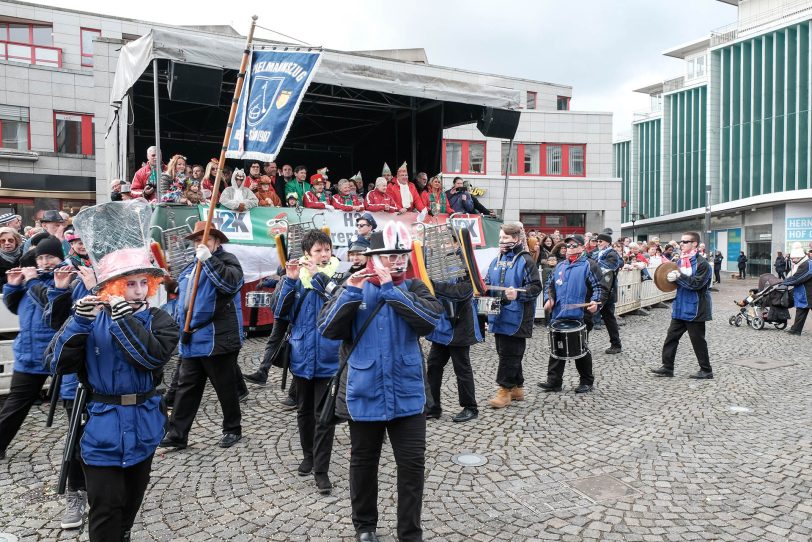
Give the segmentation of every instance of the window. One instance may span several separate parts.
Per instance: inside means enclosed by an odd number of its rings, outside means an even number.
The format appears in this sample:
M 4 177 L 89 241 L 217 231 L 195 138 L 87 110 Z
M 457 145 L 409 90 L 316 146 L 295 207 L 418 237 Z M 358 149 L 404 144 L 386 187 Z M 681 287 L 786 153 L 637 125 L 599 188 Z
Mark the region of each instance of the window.
M 546 159 L 546 175 L 561 175 L 561 146 L 555 145 L 547 146 Z
M 485 142 L 475 141 L 445 140 L 443 150 L 443 169 L 444 173 L 485 174 L 486 169 L 485 164 Z
M 690 80 L 696 78 L 704 77 L 707 73 L 707 55 L 704 54 L 699 56 L 687 59 L 686 61 L 687 65 L 687 79 Z
M 510 175 L 530 175 L 545 176 L 582 177 L 586 175 L 585 145 L 581 144 L 516 143 L 513 147 Z M 509 142 L 502 142 L 502 174 L 504 175 L 508 160 Z
M 49 65 L 57 67 L 61 66 L 61 49 L 53 47 L 52 27 L 47 25 L 26 24 L 20 23 L 0 22 L 0 59 L 16 62 L 40 65 Z
M 533 110 L 537 109 L 537 93 L 532 91 L 527 91 L 526 96 L 526 108 L 529 110 Z
M 583 146 L 570 145 L 569 148 L 569 176 L 584 176 L 584 150 Z
M 94 141 L 93 116 L 87 114 L 54 112 L 55 138 L 55 152 L 63 154 L 71 154 L 94 155 Z
M 570 97 L 564 96 L 557 96 L 557 110 L 562 111 L 566 111 L 570 110 Z
M 0 148 L 11 149 L 25 151 L 30 150 L 29 135 L 29 115 L 28 108 L 13 106 L 0 105 Z
M 520 220 L 526 227 L 530 226 L 534 230 L 549 234 L 553 233 L 557 230 L 564 235 L 576 233 L 582 234 L 585 233 L 585 214 L 581 213 L 550 213 L 520 212 Z
M 101 31 L 96 29 L 82 28 L 80 29 L 81 41 L 81 65 L 84 67 L 93 67 L 93 40 L 101 36 Z

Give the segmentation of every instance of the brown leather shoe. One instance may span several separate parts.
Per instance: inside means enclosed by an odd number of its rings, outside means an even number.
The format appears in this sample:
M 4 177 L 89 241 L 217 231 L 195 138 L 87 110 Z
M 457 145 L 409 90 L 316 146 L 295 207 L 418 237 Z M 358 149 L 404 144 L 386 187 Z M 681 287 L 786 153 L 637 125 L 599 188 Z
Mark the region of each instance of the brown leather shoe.
M 496 394 L 489 402 L 490 406 L 496 409 L 506 408 L 512 401 L 511 396 L 511 390 L 507 388 L 500 387 Z
M 520 386 L 517 386 L 510 390 L 511 401 L 522 401 L 525 399 L 524 388 Z

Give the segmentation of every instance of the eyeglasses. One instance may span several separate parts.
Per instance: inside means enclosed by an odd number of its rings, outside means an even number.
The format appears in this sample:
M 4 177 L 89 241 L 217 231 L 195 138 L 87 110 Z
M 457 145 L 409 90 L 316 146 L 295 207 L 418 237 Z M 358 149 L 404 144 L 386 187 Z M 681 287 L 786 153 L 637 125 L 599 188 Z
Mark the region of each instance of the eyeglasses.
M 582 246 L 576 243 L 571 243 L 564 245 L 567 247 L 565 248 L 574 249 L 579 247 Z
M 382 260 L 388 261 L 391 264 L 408 260 L 408 254 L 385 254 L 380 256 Z
M 364 227 L 370 227 L 370 224 L 368 223 L 359 223 L 361 222 L 357 223 L 357 227 L 359 228 Z

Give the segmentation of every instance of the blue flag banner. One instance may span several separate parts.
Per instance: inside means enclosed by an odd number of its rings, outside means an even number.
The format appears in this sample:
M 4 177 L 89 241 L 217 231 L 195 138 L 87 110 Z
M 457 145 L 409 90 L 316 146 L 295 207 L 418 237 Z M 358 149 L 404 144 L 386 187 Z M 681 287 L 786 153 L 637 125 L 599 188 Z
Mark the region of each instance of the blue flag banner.
M 232 134 L 226 153 L 226 158 L 273 161 L 279 153 L 304 95 L 320 62 L 321 51 L 295 51 L 259 50 L 253 51 L 247 71 L 245 84 L 236 113 Z

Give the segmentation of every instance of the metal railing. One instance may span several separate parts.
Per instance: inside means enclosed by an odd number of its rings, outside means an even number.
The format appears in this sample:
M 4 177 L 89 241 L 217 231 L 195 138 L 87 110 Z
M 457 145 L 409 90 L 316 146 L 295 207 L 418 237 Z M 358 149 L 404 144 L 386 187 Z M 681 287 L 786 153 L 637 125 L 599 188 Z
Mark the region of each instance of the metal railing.
M 672 92 L 680 89 L 685 86 L 685 77 L 679 77 L 664 81 L 663 86 L 663 93 Z
M 722 27 L 712 31 L 710 44 L 712 48 L 718 46 L 734 41 L 740 37 L 752 33 L 762 27 L 781 19 L 793 19 L 800 15 L 807 13 L 812 14 L 812 4 L 807 0 L 793 0 L 785 3 L 779 7 L 749 18 L 741 19 L 737 22 Z
M 7 41 L 0 41 L 0 59 L 14 62 L 55 67 L 62 67 L 62 51 L 60 48 L 36 45 L 26 43 Z

